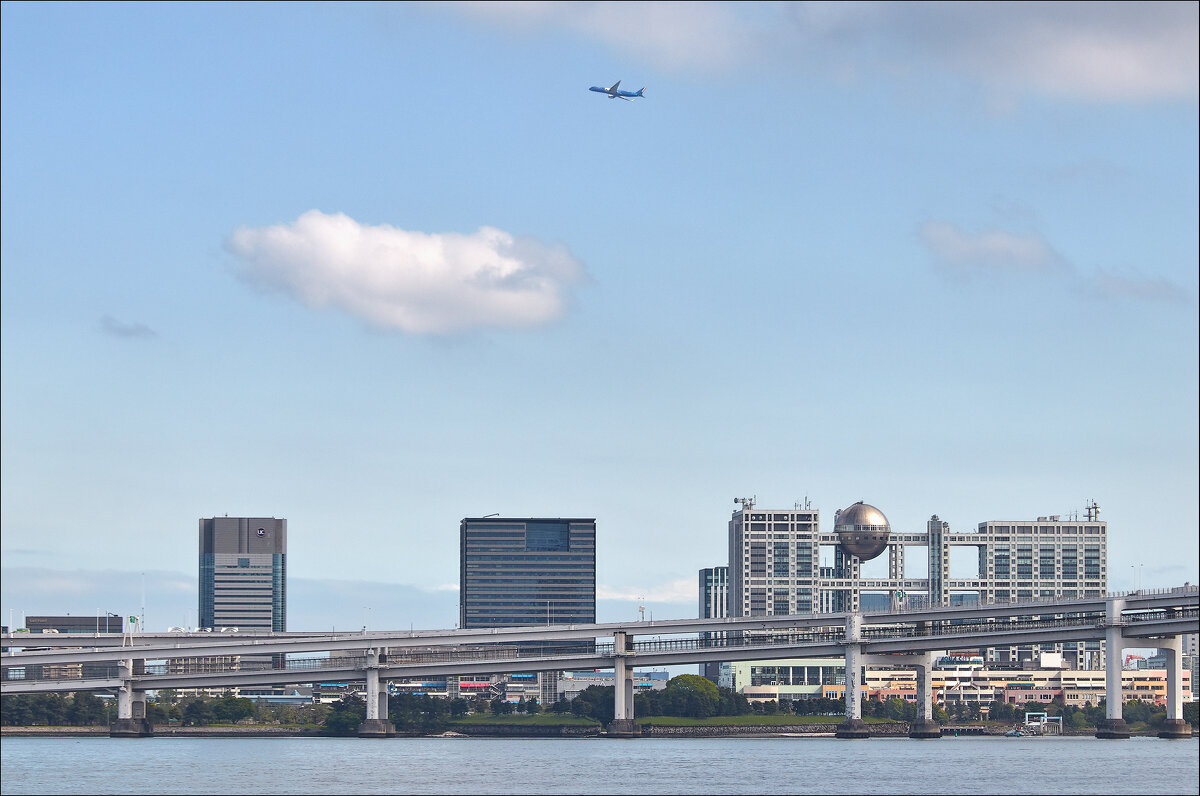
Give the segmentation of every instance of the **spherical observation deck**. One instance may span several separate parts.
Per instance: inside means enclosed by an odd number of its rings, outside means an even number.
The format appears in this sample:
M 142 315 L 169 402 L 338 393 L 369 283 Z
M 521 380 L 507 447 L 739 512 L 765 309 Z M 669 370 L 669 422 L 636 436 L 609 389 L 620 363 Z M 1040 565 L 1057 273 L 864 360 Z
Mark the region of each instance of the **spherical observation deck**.
M 840 510 L 835 514 L 834 531 L 839 537 L 839 542 L 843 549 L 864 561 L 870 560 L 878 556 L 886 548 L 890 533 L 890 525 L 885 515 L 877 508 L 860 501 L 847 508 Z

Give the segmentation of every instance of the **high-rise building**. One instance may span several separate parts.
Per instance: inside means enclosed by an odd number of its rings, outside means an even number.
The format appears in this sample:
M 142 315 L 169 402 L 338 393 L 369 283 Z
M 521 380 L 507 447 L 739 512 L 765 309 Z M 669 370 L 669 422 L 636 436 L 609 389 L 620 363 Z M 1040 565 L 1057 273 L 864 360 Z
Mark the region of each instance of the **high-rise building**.
M 811 508 L 766 511 L 755 508 L 752 501 L 746 500 L 741 509 L 734 512 L 728 526 L 728 616 L 735 617 L 808 613 L 822 609 L 818 602 L 820 583 L 819 560 L 819 511 Z
M 286 573 L 287 519 L 264 518 L 217 517 L 199 520 L 199 596 L 198 623 L 200 627 L 213 629 L 232 628 L 251 630 L 286 631 Z
M 464 518 L 460 524 L 460 625 L 461 629 L 592 623 L 596 622 L 596 526 L 594 518 L 483 518 Z M 549 704 L 558 699 L 559 672 L 542 672 L 538 678 L 542 704 Z
M 1084 518 L 1053 515 L 1024 520 L 982 522 L 974 531 L 953 533 L 948 522 L 932 516 L 924 533 L 894 533 L 884 513 L 861 501 L 835 513 L 833 533 L 819 531 L 819 512 L 807 506 L 784 510 L 758 509 L 750 499 L 738 499 L 743 506 L 734 512 L 728 525 L 729 576 L 728 615 L 734 617 L 863 610 L 883 610 L 907 607 L 1002 603 L 1007 601 L 1101 596 L 1107 591 L 1107 524 L 1099 520 L 1099 508 L 1090 501 Z M 1103 666 L 1100 642 L 988 648 L 987 659 L 998 662 L 1033 660 L 1042 652 L 1060 652 L 1079 669 Z M 905 550 L 911 547 L 927 548 L 919 552 L 928 559 L 928 577 L 911 577 L 905 573 Z M 864 575 L 863 564 L 887 552 L 886 574 Z M 951 556 L 957 550 L 969 553 L 961 562 L 956 554 L 952 571 Z M 705 597 L 701 582 L 701 611 Z M 832 567 L 820 565 L 832 558 Z
M 719 566 L 699 570 L 699 619 L 722 618 L 728 616 L 728 600 L 729 566 Z M 715 683 L 719 682 L 720 662 L 707 662 L 701 664 L 701 675 Z M 723 637 L 724 633 L 702 632 L 701 639 L 707 641 Z
M 596 526 L 593 518 L 488 518 L 463 518 L 460 525 L 460 628 L 480 628 L 559 624 L 594 623 L 596 615 L 595 545 Z

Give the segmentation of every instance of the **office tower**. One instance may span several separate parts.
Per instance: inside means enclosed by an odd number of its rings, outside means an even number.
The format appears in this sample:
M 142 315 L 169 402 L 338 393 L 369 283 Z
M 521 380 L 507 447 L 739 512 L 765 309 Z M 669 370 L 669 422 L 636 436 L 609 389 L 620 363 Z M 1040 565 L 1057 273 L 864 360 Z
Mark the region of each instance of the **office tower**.
M 480 628 L 581 623 L 594 623 L 596 614 L 595 549 L 595 519 L 503 518 L 463 518 L 460 525 L 460 628 Z
M 882 511 L 861 501 L 835 513 L 833 532 L 819 533 L 817 510 L 767 510 L 756 508 L 752 499 L 739 499 L 742 508 L 734 512 L 728 525 L 730 571 L 728 615 L 737 617 L 816 612 L 893 610 L 908 607 L 1001 603 L 1022 600 L 1102 596 L 1107 590 L 1107 524 L 1099 520 L 1099 507 L 1090 500 L 1083 517 L 1041 516 L 1034 520 L 987 521 L 969 532 L 951 532 L 950 524 L 933 514 L 924 533 L 894 532 Z M 990 648 L 984 652 L 989 662 L 1035 661 L 1042 652 L 1062 653 L 1078 669 L 1103 666 L 1101 642 L 1069 643 Z M 905 550 L 917 546 L 929 563 L 928 577 L 913 578 L 905 574 Z M 887 553 L 886 574 L 863 575 L 862 564 Z M 819 566 L 819 561 L 831 559 L 833 566 Z
M 216 630 L 235 627 L 241 630 L 286 631 L 286 519 L 264 518 L 217 517 L 199 520 L 199 627 Z
M 719 566 L 699 570 L 699 619 L 722 618 L 727 616 L 729 572 L 729 566 Z M 719 682 L 720 662 L 706 662 L 701 665 L 701 675 L 715 683 Z M 724 633 L 704 632 L 700 634 L 702 640 L 713 640 L 724 637 Z
M 821 609 L 816 600 L 819 596 L 819 511 L 810 507 L 767 511 L 755 508 L 752 500 L 743 500 L 741 509 L 734 512 L 728 525 L 728 616 L 735 617 L 808 613 Z
M 594 518 L 464 518 L 460 524 L 460 625 L 461 629 L 592 623 L 596 622 L 596 527 Z M 550 704 L 558 698 L 559 672 L 542 672 L 538 678 L 542 704 Z

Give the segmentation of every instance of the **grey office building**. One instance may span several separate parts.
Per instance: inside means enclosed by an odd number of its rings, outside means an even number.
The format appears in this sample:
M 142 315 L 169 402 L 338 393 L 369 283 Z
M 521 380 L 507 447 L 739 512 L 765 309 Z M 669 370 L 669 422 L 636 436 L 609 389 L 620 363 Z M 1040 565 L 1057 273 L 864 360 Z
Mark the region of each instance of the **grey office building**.
M 460 627 L 466 629 L 559 624 L 584 624 L 596 622 L 596 526 L 594 518 L 485 518 L 464 518 L 460 524 Z M 560 672 L 548 671 L 537 674 L 541 704 L 550 704 L 558 698 Z M 572 642 L 558 647 L 577 647 L 586 652 L 590 643 Z M 447 688 L 456 697 L 461 686 L 457 677 Z
M 215 629 L 235 627 L 246 630 L 286 631 L 286 571 L 287 519 L 264 518 L 218 517 L 199 520 L 199 627 Z
M 594 623 L 596 619 L 595 541 L 596 526 L 594 518 L 488 518 L 463 518 L 460 524 L 460 628 L 483 628 L 557 624 Z

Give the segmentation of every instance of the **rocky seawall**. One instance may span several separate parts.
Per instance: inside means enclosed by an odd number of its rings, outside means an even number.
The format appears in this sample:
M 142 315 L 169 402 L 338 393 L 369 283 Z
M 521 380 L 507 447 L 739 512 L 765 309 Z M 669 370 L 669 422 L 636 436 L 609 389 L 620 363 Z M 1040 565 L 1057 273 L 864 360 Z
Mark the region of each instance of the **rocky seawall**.
M 802 735 L 833 736 L 837 728 L 837 724 L 821 723 L 820 724 L 762 725 L 687 726 L 669 725 L 642 725 L 642 737 L 717 737 Z M 868 725 L 872 735 L 887 736 L 907 736 L 909 731 L 908 723 L 898 723 L 874 724 Z

